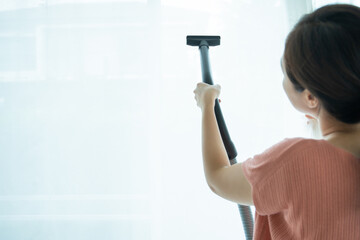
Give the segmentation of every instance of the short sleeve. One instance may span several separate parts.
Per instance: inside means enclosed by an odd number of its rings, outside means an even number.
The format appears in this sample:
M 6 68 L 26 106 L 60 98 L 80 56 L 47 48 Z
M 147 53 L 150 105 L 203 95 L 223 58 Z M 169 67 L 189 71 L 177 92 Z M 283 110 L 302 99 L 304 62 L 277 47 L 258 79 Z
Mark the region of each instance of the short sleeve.
M 267 149 L 263 153 L 253 156 L 242 163 L 242 167 L 244 174 L 252 188 L 252 195 L 254 204 L 257 212 L 261 215 L 269 215 L 277 213 L 285 209 L 289 200 L 288 181 L 289 180 L 288 175 L 284 166 L 294 158 L 294 151 L 299 150 L 300 144 L 296 144 L 303 139 L 299 138 L 287 138 Z

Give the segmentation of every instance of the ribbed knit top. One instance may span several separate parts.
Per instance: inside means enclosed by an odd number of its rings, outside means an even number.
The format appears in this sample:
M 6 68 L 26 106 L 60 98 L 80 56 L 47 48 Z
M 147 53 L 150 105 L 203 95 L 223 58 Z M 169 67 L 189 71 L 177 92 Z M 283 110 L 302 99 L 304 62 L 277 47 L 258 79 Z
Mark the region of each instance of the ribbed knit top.
M 303 240 L 307 239 L 336 240 L 344 239 L 349 240 L 360 239 L 360 160 L 348 152 L 331 144 L 324 140 L 319 140 L 299 138 L 287 138 L 266 150 L 261 154 L 256 155 L 241 164 L 245 175 L 252 187 L 252 194 L 255 210 L 254 240 L 283 239 L 290 239 Z

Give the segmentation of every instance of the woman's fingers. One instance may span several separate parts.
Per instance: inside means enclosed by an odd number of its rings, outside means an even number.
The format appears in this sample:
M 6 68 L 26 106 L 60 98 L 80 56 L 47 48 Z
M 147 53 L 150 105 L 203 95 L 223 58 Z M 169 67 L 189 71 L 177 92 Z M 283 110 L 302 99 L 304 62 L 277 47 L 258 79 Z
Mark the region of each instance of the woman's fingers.
M 195 100 L 197 101 L 197 105 L 200 107 L 210 104 L 214 104 L 214 100 L 220 95 L 221 87 L 220 85 L 211 85 L 201 82 L 200 81 L 197 85 L 196 89 L 193 91 L 195 95 Z

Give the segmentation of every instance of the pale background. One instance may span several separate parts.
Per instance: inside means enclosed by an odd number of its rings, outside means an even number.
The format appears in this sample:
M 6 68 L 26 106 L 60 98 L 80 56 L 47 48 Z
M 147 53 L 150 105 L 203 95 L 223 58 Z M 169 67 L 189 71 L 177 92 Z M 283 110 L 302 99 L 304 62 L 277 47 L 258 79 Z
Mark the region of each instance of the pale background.
M 286 36 L 300 16 L 332 1 L 258 0 L 143 0 L 137 1 L 115 0 L 0 0 L 0 240 L 47 239 L 165 240 L 202 239 L 244 239 L 242 225 L 236 205 L 214 195 L 206 185 L 202 167 L 200 129 L 200 111 L 196 106 L 192 91 L 201 79 L 199 51 L 186 45 L 186 35 L 221 35 L 221 45 L 209 50 L 214 81 L 222 86 L 221 105 L 230 133 L 239 153 L 237 158 L 240 163 L 287 137 L 312 137 L 307 129 L 305 116 L 293 109 L 282 89 L 282 75 L 280 63 Z M 340 1 L 356 4 L 360 1 Z

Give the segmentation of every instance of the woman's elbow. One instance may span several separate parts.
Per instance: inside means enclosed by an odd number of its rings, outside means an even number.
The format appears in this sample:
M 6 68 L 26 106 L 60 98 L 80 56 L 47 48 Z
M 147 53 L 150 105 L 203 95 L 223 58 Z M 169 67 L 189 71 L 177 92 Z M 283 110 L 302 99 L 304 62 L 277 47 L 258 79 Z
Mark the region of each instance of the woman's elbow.
M 217 188 L 209 181 L 207 179 L 207 184 L 211 191 L 216 194 L 219 195 Z

